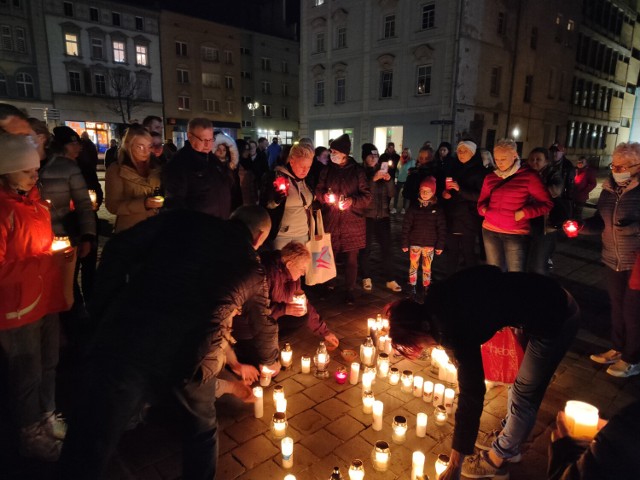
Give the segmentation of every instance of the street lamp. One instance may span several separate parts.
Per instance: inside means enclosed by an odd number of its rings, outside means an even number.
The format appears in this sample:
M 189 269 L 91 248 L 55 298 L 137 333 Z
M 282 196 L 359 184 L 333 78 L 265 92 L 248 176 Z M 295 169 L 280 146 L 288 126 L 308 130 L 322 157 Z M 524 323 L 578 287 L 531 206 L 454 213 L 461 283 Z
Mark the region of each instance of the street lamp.
M 251 102 L 247 104 L 247 108 L 252 112 L 252 116 L 255 116 L 255 112 L 260 106 L 259 102 L 255 101 L 257 102 Z
M 520 134 L 520 131 L 518 127 L 515 127 L 512 132 L 512 134 L 514 139 L 517 140 Z

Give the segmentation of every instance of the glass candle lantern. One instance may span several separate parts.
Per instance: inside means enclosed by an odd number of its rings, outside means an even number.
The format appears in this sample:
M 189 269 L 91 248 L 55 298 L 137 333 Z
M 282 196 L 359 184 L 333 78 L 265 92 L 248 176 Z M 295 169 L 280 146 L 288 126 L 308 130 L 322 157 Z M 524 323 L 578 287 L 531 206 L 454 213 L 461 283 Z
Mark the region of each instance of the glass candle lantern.
M 435 408 L 434 413 L 434 421 L 436 425 L 441 426 L 446 425 L 448 416 L 445 408 L 443 405 L 439 405 Z
M 403 370 L 400 380 L 401 382 L 401 391 L 407 393 L 412 393 L 413 387 L 413 374 L 411 370 Z
M 374 381 L 375 375 L 375 369 L 372 370 L 370 367 L 365 367 L 365 369 L 362 376 L 362 386 L 363 390 L 371 390 Z
M 437 346 L 432 349 L 431 354 L 431 367 L 433 372 L 436 373 L 438 372 L 441 364 L 448 362 L 448 357 L 443 347 L 441 346 Z
M 358 459 L 354 459 L 351 464 L 348 470 L 349 480 L 363 480 L 365 475 L 364 465 L 362 460 Z
M 342 385 L 346 383 L 347 377 L 347 373 L 346 368 L 342 367 L 340 367 L 336 370 L 335 374 L 335 378 L 337 383 Z
M 424 466 L 426 457 L 423 452 L 418 451 L 414 451 L 412 455 L 412 463 L 411 480 L 422 480 L 424 473 Z
M 388 377 L 390 365 L 389 360 L 389 355 L 386 353 L 379 353 L 377 361 L 377 374 L 379 378 L 384 378 Z
M 392 424 L 392 438 L 393 442 L 397 444 L 403 444 L 406 440 L 406 433 L 408 428 L 407 423 L 406 417 L 398 415 L 394 417 Z
M 296 480 L 296 479 L 295 475 L 291 474 L 287 474 L 284 478 L 284 480 Z
M 373 466 L 375 471 L 383 472 L 387 471 L 389 467 L 391 454 L 390 450 L 389 445 L 386 441 L 377 441 L 372 452 L 372 460 Z
M 320 342 L 319 346 L 314 357 L 314 362 L 316 369 L 314 375 L 319 378 L 329 378 L 328 365 L 330 361 L 330 357 L 328 353 L 324 342 Z
M 275 412 L 272 418 L 272 422 L 271 426 L 272 432 L 275 438 L 284 438 L 286 434 L 287 425 L 286 414 L 282 412 Z
M 301 372 L 305 374 L 306 374 L 310 373 L 311 359 L 309 356 L 303 355 L 301 358 Z
M 372 414 L 373 410 L 373 404 L 375 400 L 374 395 L 372 391 L 364 391 L 362 395 L 362 401 L 363 405 L 362 409 L 363 413 L 368 414 Z
M 299 290 L 294 293 L 292 300 L 292 303 L 298 304 L 304 308 L 304 312 L 303 315 L 307 313 L 307 299 L 306 295 L 303 290 Z
M 283 368 L 287 368 L 291 366 L 292 364 L 292 351 L 290 343 L 285 343 L 285 344 L 283 348 L 280 353 L 281 365 Z
M 448 468 L 450 459 L 448 455 L 444 454 L 440 454 L 437 459 L 435 463 L 435 467 L 436 475 L 437 478 Z
M 391 367 L 389 373 L 389 383 L 392 385 L 396 385 L 399 383 L 400 379 L 400 374 L 398 368 L 394 367 Z
M 367 337 L 364 342 L 360 347 L 360 355 L 361 363 L 365 366 L 371 366 L 374 364 L 375 354 L 375 348 L 371 337 Z
M 371 317 L 367 319 L 367 330 L 369 333 L 369 337 L 374 337 L 377 333 L 376 319 Z
M 71 243 L 69 237 L 67 236 L 55 236 L 52 242 L 51 249 L 53 251 L 57 251 L 66 250 L 66 249 L 71 247 Z
M 386 332 L 388 332 L 390 327 L 389 320 L 386 318 L 382 318 L 381 320 L 382 330 Z
M 599 412 L 597 408 L 587 403 L 579 401 L 571 400 L 566 403 L 564 412 L 566 417 L 566 421 L 569 432 L 572 437 L 592 439 L 596 435 L 599 416 Z
M 285 399 L 284 389 L 284 385 L 275 385 L 272 392 L 274 405 L 279 399 Z
M 286 437 L 281 440 L 282 464 L 283 468 L 288 469 L 293 468 L 293 452 L 294 442 L 291 437 Z
M 385 352 L 386 350 L 386 344 L 388 338 L 390 338 L 386 335 L 380 335 L 377 340 L 377 348 L 379 352 Z

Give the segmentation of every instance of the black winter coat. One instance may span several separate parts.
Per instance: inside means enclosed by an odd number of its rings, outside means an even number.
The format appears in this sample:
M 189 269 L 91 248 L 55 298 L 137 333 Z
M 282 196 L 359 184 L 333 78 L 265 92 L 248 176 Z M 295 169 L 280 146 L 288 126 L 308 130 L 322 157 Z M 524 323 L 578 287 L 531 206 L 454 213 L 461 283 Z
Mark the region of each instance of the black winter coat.
M 483 166 L 479 153 L 466 163 L 462 163 L 456 158 L 450 158 L 445 165 L 442 173 L 445 178 L 450 177 L 459 184 L 460 191 L 450 190 L 451 199 L 442 198 L 447 221 L 447 231 L 451 233 L 474 236 L 479 232 L 482 219 L 477 210 L 477 203 L 485 176 L 489 172 Z
M 406 212 L 404 217 L 402 229 L 402 240 L 401 244 L 402 248 L 407 248 L 411 246 L 432 247 L 438 250 L 443 250 L 446 234 L 446 221 L 444 213 L 441 207 L 436 203 L 430 203 L 426 206 L 414 205 L 412 204 Z
M 374 176 L 379 170 L 379 165 L 375 168 L 366 167 L 365 169 L 369 183 L 372 195 L 372 199 L 368 207 L 365 212 L 365 217 L 374 219 L 389 218 L 390 214 L 389 209 L 390 201 L 395 195 L 395 185 L 390 174 L 390 180 L 386 180 L 380 179 L 374 182 Z
M 410 169 L 408 175 L 406 182 L 403 189 L 403 197 L 411 201 L 412 204 L 417 202 L 419 195 L 419 190 L 420 184 L 425 177 L 431 176 L 436 179 L 436 194 L 439 199 L 444 187 L 444 177 L 442 177 L 442 173 L 435 161 L 428 162 L 428 164 Z

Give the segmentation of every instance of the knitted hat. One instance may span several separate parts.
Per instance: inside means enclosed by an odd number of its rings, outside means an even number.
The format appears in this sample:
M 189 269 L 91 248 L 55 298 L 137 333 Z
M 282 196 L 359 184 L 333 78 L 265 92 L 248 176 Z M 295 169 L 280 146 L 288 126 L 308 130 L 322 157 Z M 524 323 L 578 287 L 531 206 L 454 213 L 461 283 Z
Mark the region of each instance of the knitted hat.
M 348 134 L 343 134 L 332 142 L 331 141 L 330 148 L 337 151 L 349 155 L 351 148 L 351 142 Z
M 71 128 L 67 126 L 58 126 L 53 129 L 53 135 L 55 143 L 61 146 L 74 142 L 78 142 L 79 138 L 78 134 Z
M 471 154 L 475 154 L 477 147 L 476 143 L 473 142 L 469 140 L 467 140 L 459 142 L 457 147 L 459 147 L 463 145 L 467 148 L 473 153 Z
M 452 145 L 448 142 L 441 142 L 439 145 L 437 150 L 439 150 L 444 147 L 451 153 L 452 149 Z
M 379 155 L 377 148 L 374 144 L 368 143 L 366 143 L 362 145 L 362 160 L 366 159 L 369 155 Z
M 434 193 L 435 195 L 436 189 L 436 182 L 435 178 L 431 176 L 426 176 L 421 182 L 419 187 L 420 189 L 427 188 L 431 189 L 432 193 Z
M 0 175 L 36 168 L 40 168 L 40 159 L 32 141 L 29 137 L 21 135 L 0 134 L 0 152 L 3 152 L 0 156 Z

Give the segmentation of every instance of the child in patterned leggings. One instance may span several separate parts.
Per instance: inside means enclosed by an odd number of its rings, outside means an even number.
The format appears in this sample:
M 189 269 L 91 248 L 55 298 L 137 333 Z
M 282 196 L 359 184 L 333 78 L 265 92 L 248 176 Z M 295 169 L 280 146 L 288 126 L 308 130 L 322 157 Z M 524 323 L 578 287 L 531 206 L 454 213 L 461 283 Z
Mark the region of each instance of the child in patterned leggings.
M 415 297 L 418 266 L 422 255 L 423 286 L 426 292 L 431 282 L 431 265 L 434 254 L 440 255 L 444 247 L 444 241 L 446 234 L 446 224 L 444 212 L 438 204 L 435 196 L 436 190 L 436 182 L 433 177 L 429 176 L 420 182 L 419 197 L 416 202 L 411 205 L 405 214 L 402 231 L 402 252 L 409 252 L 410 256 L 409 282 L 411 295 Z

